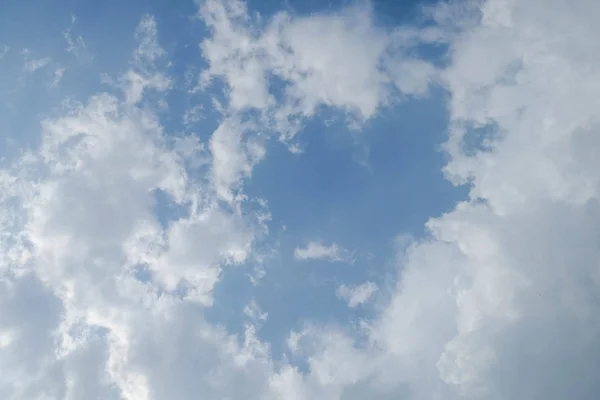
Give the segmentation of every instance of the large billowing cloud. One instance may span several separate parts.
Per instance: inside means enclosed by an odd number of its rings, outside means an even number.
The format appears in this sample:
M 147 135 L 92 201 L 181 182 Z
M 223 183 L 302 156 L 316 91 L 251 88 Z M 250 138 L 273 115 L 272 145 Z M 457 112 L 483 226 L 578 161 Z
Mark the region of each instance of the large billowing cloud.
M 200 4 L 200 14 L 211 30 L 201 47 L 209 67 L 199 80 L 205 89 L 212 79 L 223 79 L 227 92 L 222 121 L 208 142 L 166 134 L 147 93 L 168 91 L 172 82 L 160 66 L 167 54 L 159 47 L 155 20 L 145 16 L 136 32 L 139 44 L 129 70 L 121 78 L 122 95 L 100 93 L 42 122 L 39 144 L 0 172 L 0 397 L 8 399 L 367 399 L 595 399 L 600 389 L 600 201 L 599 125 L 596 114 L 600 81 L 597 17 L 600 5 L 591 0 L 495 0 L 441 4 L 429 10 L 435 28 L 386 30 L 376 26 L 368 6 L 353 7 L 336 13 L 299 17 L 279 13 L 267 22 L 251 16 L 242 2 L 209 0 Z M 444 216 L 432 216 L 427 225 L 429 234 L 402 250 L 395 289 L 373 317 L 353 327 L 313 324 L 289 335 L 287 357 L 274 361 L 268 343 L 260 341 L 251 322 L 239 336 L 209 323 L 203 314 L 214 303 L 213 291 L 223 269 L 249 261 L 259 240 L 268 240 L 268 210 L 251 206 L 243 185 L 255 165 L 267 156 L 265 143 L 273 134 L 290 141 L 305 119 L 315 115 L 319 106 L 332 106 L 347 112 L 354 128 L 400 96 L 423 96 L 432 84 L 442 85 L 448 94 L 449 124 L 445 173 L 454 182 L 471 184 L 470 197 Z M 441 70 L 414 54 L 424 42 L 447 46 L 447 57 Z M 166 225 L 157 212 L 158 196 L 181 214 Z M 272 90 L 269 78 L 280 78 L 282 90 Z M 352 302 L 354 291 L 348 286 L 344 296 Z
M 203 322 L 203 307 L 212 303 L 212 290 L 223 266 L 242 263 L 250 254 L 254 242 L 263 230 L 261 215 L 245 212 L 243 204 L 226 210 L 220 207 L 208 181 L 190 180 L 191 164 L 200 172 L 209 157 L 195 138 L 167 137 L 153 112 L 136 106 L 147 90 L 160 89 L 144 78 L 154 73 L 152 64 L 164 54 L 156 44 L 155 20 L 146 16 L 135 34 L 140 42 L 132 69 L 125 76 L 140 76 L 142 84 L 136 81 L 124 85 L 124 100 L 104 92 L 70 108 L 68 114 L 43 120 L 40 145 L 2 173 L 2 315 L 0 329 L 2 336 L 2 398 L 78 398 L 186 398 L 192 390 L 243 390 L 207 378 L 213 368 L 224 368 L 235 374 L 256 361 L 243 355 L 246 350 L 224 332 Z M 159 193 L 182 212 L 182 217 L 163 227 L 157 214 L 156 200 Z M 198 383 L 195 378 L 194 360 L 204 360 L 206 380 Z M 166 371 L 174 371 L 172 362 L 182 362 L 181 371 L 157 381 Z

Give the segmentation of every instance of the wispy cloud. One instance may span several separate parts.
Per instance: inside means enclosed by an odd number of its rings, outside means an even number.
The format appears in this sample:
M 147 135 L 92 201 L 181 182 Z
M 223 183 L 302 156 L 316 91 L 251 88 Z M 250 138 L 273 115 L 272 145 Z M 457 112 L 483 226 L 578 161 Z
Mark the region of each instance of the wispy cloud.
M 203 118 L 203 113 L 205 112 L 204 105 L 198 104 L 186 110 L 182 119 L 183 124 L 187 126 L 192 125 L 198 122 Z
M 246 305 L 243 310 L 244 314 L 256 328 L 260 328 L 268 318 L 268 313 L 263 310 L 253 298 L 248 305 Z
M 51 61 L 51 57 L 46 57 L 38 59 L 28 60 L 27 60 L 24 65 L 24 70 L 30 73 L 34 72 L 47 66 L 48 66 Z
M 343 262 L 354 263 L 353 253 L 342 247 L 341 247 L 335 243 L 327 244 L 317 241 L 310 241 L 303 247 L 299 247 L 294 250 L 294 257 L 298 260 L 304 261 L 313 260 L 326 260 L 334 262 Z
M 340 285 L 336 291 L 336 295 L 341 299 L 346 300 L 349 307 L 354 308 L 365 303 L 370 299 L 373 294 L 377 292 L 378 288 L 376 284 L 372 282 L 368 281 L 359 285 Z
M 89 56 L 88 50 L 84 38 L 80 35 L 74 36 L 72 33 L 72 26 L 63 32 L 63 37 L 67 43 L 67 47 L 65 49 L 66 52 L 71 53 L 78 59 L 82 59 Z
M 66 72 L 67 68 L 64 67 L 60 67 L 56 69 L 54 73 L 54 77 L 50 85 L 51 88 L 57 88 L 59 84 L 63 77 L 65 72 Z
M 165 50 L 158 44 L 158 34 L 156 21 L 153 15 L 145 15 L 137 26 L 134 36 L 138 44 L 138 45 L 134 52 L 134 60 L 139 65 L 143 65 L 154 64 L 159 59 L 165 56 L 166 54 Z
M 171 89 L 173 84 L 172 80 L 159 65 L 160 60 L 167 63 L 165 50 L 159 45 L 157 27 L 155 18 L 151 15 L 144 15 L 137 27 L 134 34 L 137 46 L 133 54 L 133 61 L 132 66 L 122 78 L 123 85 L 127 100 L 131 104 L 136 104 L 141 100 L 145 91 L 151 89 L 161 93 Z

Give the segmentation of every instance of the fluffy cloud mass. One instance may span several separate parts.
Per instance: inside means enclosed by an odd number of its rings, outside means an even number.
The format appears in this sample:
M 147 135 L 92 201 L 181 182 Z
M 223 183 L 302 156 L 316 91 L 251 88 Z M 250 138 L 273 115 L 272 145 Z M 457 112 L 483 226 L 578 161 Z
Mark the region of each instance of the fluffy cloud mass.
M 596 18 L 600 4 L 591 0 L 495 0 L 442 3 L 423 9 L 423 26 L 379 27 L 368 3 L 304 17 L 279 12 L 267 18 L 254 15 L 241 0 L 200 1 L 197 12 L 208 28 L 207 37 L 197 38 L 207 68 L 198 77 L 199 92 L 221 84 L 226 97 L 213 96 L 221 118 L 208 139 L 168 132 L 160 118 L 166 107 L 159 101 L 176 86 L 168 74 L 168 54 L 160 45 L 160 27 L 152 16 L 143 17 L 133 36 L 137 44 L 128 68 L 116 80 L 119 93 L 98 93 L 81 102 L 67 102 L 41 121 L 39 139 L 0 169 L 0 397 L 4 399 L 284 399 L 462 399 L 527 400 L 595 399 L 600 391 L 600 165 L 595 153 L 600 146 L 597 106 L 600 90 L 600 56 Z M 398 254 L 394 282 L 337 285 L 337 295 L 353 308 L 366 304 L 377 290 L 379 298 L 372 315 L 350 324 L 310 322 L 288 333 L 283 357 L 275 357 L 272 345 L 257 333 L 268 316 L 254 300 L 243 310 L 250 320 L 238 333 L 208 320 L 224 271 L 263 261 L 262 245 L 270 242 L 268 201 L 252 197 L 245 188 L 256 166 L 268 157 L 268 143 L 275 137 L 291 146 L 307 121 L 327 106 L 345 114 L 353 130 L 399 100 L 441 95 L 449 111 L 444 173 L 453 183 L 469 185 L 469 196 L 444 215 L 429 218 L 426 236 L 416 239 Z M 341 247 L 312 242 L 294 252 L 295 259 L 350 260 Z M 443 50 L 443 62 L 435 63 L 420 52 L 425 46 Z M 31 58 L 30 73 L 47 65 Z

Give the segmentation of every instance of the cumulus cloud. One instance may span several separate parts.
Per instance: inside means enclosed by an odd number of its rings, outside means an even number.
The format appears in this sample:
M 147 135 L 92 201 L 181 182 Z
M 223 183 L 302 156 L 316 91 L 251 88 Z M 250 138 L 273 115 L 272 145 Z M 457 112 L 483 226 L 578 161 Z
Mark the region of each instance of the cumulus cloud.
M 26 151 L 18 161 L 0 173 L 1 192 L 0 235 L 0 301 L 1 365 L 0 391 L 6 399 L 43 398 L 79 399 L 84 397 L 138 399 L 188 398 L 190 394 L 202 392 L 214 397 L 228 393 L 236 399 L 254 379 L 244 371 L 257 360 L 262 359 L 254 368 L 256 374 L 270 364 L 255 345 L 251 330 L 245 336 L 246 344 L 203 321 L 203 308 L 212 303 L 212 290 L 223 267 L 244 262 L 262 228 L 261 216 L 247 214 L 242 207 L 222 209 L 203 181 L 190 181 L 189 174 L 196 158 L 203 158 L 202 146 L 195 146 L 196 153 L 178 145 L 178 139 L 166 136 L 155 114 L 129 103 L 127 91 L 124 99 L 107 93 L 96 94 L 84 103 L 71 105 L 65 114 L 43 119 L 39 147 Z M 156 214 L 153 194 L 160 190 L 173 205 L 182 209 L 182 217 L 163 227 Z M 222 359 L 222 373 L 229 377 L 240 371 L 239 385 L 228 385 L 207 376 Z M 204 359 L 207 379 L 190 386 L 192 371 L 185 366 L 194 364 Z M 158 382 L 154 379 L 173 369 L 172 360 L 183 361 L 178 379 Z M 184 362 L 179 345 L 188 342 Z M 165 359 L 165 344 L 173 349 Z M 139 278 L 139 270 L 146 270 L 146 278 Z
M 416 44 L 414 38 L 407 40 L 408 35 L 383 30 L 374 24 L 371 7 L 366 2 L 335 13 L 305 17 L 295 17 L 283 12 L 277 14 L 266 24 L 262 24 L 251 15 L 243 2 L 236 0 L 221 2 L 209 0 L 201 8 L 201 15 L 213 34 L 202 42 L 203 54 L 209 63 L 209 68 L 202 74 L 205 82 L 214 77 L 221 78 L 228 84 L 230 105 L 234 109 L 253 108 L 270 111 L 274 116 L 278 128 L 290 130 L 287 134 L 293 134 L 293 126 L 286 126 L 284 119 L 290 116 L 313 116 L 319 104 L 345 109 L 360 119 L 372 117 L 379 106 L 388 102 L 391 88 L 395 87 L 408 95 L 422 95 L 435 78 L 435 69 L 424 60 L 413 59 L 408 53 Z M 285 83 L 283 98 L 270 92 L 269 75 L 275 75 Z M 389 56 L 388 50 L 394 48 L 393 57 Z
M 328 245 L 315 241 L 309 241 L 305 247 L 299 247 L 294 250 L 294 257 L 299 260 L 305 261 L 310 260 L 326 260 L 334 262 L 353 262 L 352 253 L 334 243 Z
M 156 22 L 153 16 L 145 14 L 135 31 L 134 37 L 137 42 L 137 46 L 134 52 L 132 66 L 121 78 L 122 84 L 126 93 L 127 102 L 131 104 L 137 104 L 142 100 L 144 91 L 151 89 L 160 92 L 164 92 L 168 90 L 172 87 L 172 81 L 163 71 L 163 64 L 167 64 L 166 57 L 166 53 L 158 43 L 158 36 Z
M 332 107 L 349 114 L 351 128 L 374 116 L 379 108 L 401 97 L 395 95 L 399 92 L 404 96 L 423 96 L 437 79 L 437 70 L 427 61 L 414 58 L 411 53 L 420 42 L 438 41 L 433 35 L 418 35 L 401 29 L 390 31 L 376 27 L 369 3 L 359 4 L 328 14 L 299 17 L 281 11 L 266 21 L 250 12 L 244 2 L 237 0 L 218 1 L 210 0 L 201 3 L 199 15 L 212 33 L 201 42 L 201 51 L 209 66 L 199 75 L 200 89 L 208 89 L 213 81 L 218 80 L 226 83 L 227 103 L 222 112 L 238 119 L 249 112 L 259 113 L 255 125 L 230 131 L 232 124 L 228 120 L 219 132 L 227 133 L 228 154 L 214 171 L 223 198 L 230 201 L 242 178 L 250 175 L 253 167 L 262 157 L 261 141 L 266 137 L 275 136 L 286 142 L 293 153 L 298 148 L 289 142 L 301 128 L 306 118 L 314 117 L 320 107 Z M 259 132 L 259 140 L 243 141 L 254 132 Z M 220 160 L 222 153 L 213 153 L 214 160 Z M 278 84 L 282 89 L 273 90 Z
M 441 5 L 431 13 L 448 33 L 451 60 L 438 79 L 448 89 L 451 124 L 446 149 L 450 158 L 444 172 L 456 183 L 471 183 L 470 200 L 460 203 L 453 212 L 428 221 L 429 238 L 411 244 L 404 252 L 397 288 L 386 308 L 364 333 L 371 345 L 359 348 L 348 335 L 327 328 L 307 331 L 299 342 L 306 342 L 310 372 L 307 376 L 290 367 L 278 372 L 275 391 L 285 398 L 362 398 L 369 395 L 381 398 L 480 398 L 511 399 L 579 397 L 592 399 L 599 388 L 593 372 L 597 369 L 598 330 L 599 322 L 597 247 L 598 175 L 591 149 L 596 148 L 597 124 L 594 108 L 598 73 L 593 17 L 599 6 L 589 1 L 579 1 L 576 8 L 566 1 L 522 2 L 491 0 L 487 2 Z
M 210 138 L 210 148 L 213 159 L 212 170 L 212 177 L 217 194 L 223 199 L 232 203 L 236 197 L 235 193 L 241 186 L 243 178 L 250 176 L 255 164 L 265 157 L 264 141 L 258 136 L 251 134 L 254 127 L 252 123 L 243 122 L 237 117 L 231 117 L 223 120 Z
M 383 398 L 411 398 L 560 399 L 566 397 L 594 399 L 599 387 L 593 371 L 597 370 L 600 311 L 598 299 L 598 246 L 592 244 L 598 236 L 598 169 L 589 150 L 596 147 L 597 118 L 593 109 L 599 70 L 593 38 L 597 27 L 592 17 L 599 9 L 592 1 L 566 2 L 521 2 L 494 0 L 478 3 L 475 10 L 461 3 L 444 7 L 436 14 L 444 24 L 454 21 L 450 63 L 442 75 L 450 94 L 451 128 L 447 146 L 450 159 L 445 171 L 452 180 L 471 183 L 470 200 L 461 203 L 451 212 L 428 222 L 430 237 L 410 245 L 404 252 L 397 288 L 388 306 L 370 326 L 366 335 L 374 345 L 358 353 L 373 357 L 354 375 L 339 377 L 333 398 L 353 398 L 367 395 Z M 322 354 L 310 359 L 319 365 L 340 365 L 357 351 L 351 347 L 329 362 Z M 312 337 L 327 344 L 326 331 Z

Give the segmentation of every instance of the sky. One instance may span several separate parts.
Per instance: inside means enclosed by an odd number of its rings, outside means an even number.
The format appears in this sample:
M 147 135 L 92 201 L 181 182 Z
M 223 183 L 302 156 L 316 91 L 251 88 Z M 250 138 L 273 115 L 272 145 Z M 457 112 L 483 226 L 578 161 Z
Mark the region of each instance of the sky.
M 600 3 L 592 0 L 347 0 L 333 1 L 184 0 L 176 1 L 3 0 L 0 4 L 0 398 L 10 400 L 185 400 L 190 399 L 331 400 L 466 400 L 597 399 L 600 387 L 600 166 L 596 153 L 600 146 L 600 52 L 598 19 Z

